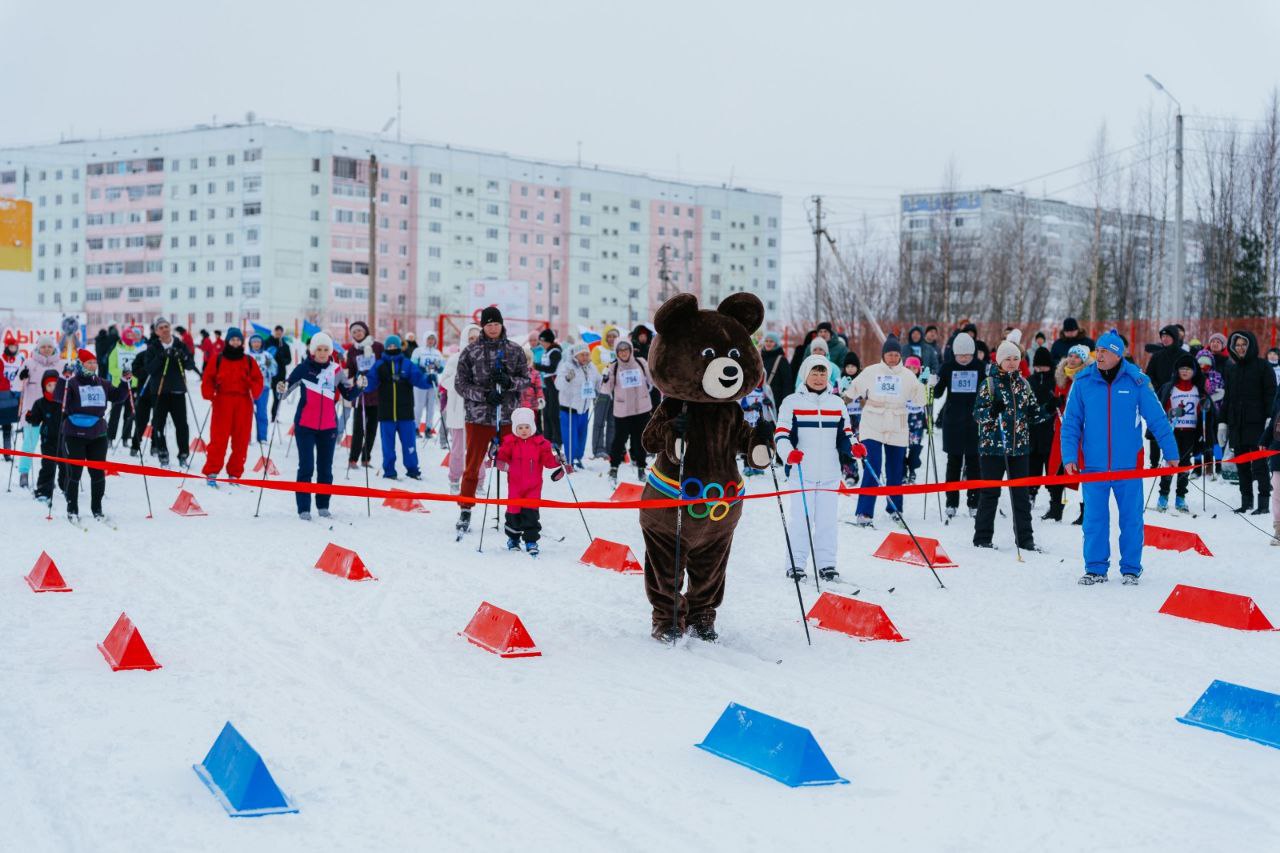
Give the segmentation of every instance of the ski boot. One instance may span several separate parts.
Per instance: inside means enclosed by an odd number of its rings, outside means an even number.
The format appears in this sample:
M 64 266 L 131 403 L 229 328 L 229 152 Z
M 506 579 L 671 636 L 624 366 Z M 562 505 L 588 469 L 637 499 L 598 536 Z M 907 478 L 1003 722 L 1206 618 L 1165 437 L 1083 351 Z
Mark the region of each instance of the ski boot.
M 454 495 L 460 494 L 460 483 L 450 482 L 449 485 L 449 494 Z
M 417 481 L 422 481 L 422 475 L 420 471 L 408 471 L 405 476 L 410 479 Z
M 169 467 L 170 458 L 167 452 L 162 451 L 157 453 L 157 457 L 159 466 L 166 469 Z
M 1122 582 L 1123 585 L 1139 585 L 1139 575 L 1135 574 L 1124 574 Z
M 807 579 L 807 574 L 803 568 L 794 567 L 787 569 L 786 574 L 787 578 L 796 581 L 803 581 Z
M 974 542 L 973 545 L 976 548 L 993 550 L 997 550 L 992 542 L 986 541 L 988 542 Z
M 20 488 L 28 488 L 29 484 L 29 473 L 20 473 Z
M 309 522 L 311 519 L 311 513 L 308 511 L 301 511 L 297 514 L 300 520 Z
M 1186 513 L 1190 511 L 1187 503 L 1185 497 L 1176 497 L 1175 502 L 1175 511 Z
M 210 488 L 214 489 L 218 489 L 218 484 L 215 476 L 208 476 L 206 479 L 206 485 Z
M 955 518 L 957 512 L 957 508 L 949 506 L 945 508 L 945 515 L 948 520 Z
M 968 512 L 971 519 L 976 519 L 977 513 L 978 511 L 976 506 L 968 506 Z
M 664 644 L 673 645 L 681 636 L 680 632 L 672 627 L 670 623 L 666 623 L 653 626 L 651 633 L 652 638 Z
M 714 643 L 719 639 L 713 623 L 704 621 L 697 621 L 692 623 L 688 626 L 687 631 L 691 636 L 708 643 Z
M 471 516 L 471 509 L 464 509 L 460 511 L 460 515 L 456 525 L 456 530 L 460 535 L 469 531 Z
M 871 516 L 868 516 L 859 514 L 855 516 L 854 525 L 861 528 L 873 528 L 873 520 Z
M 1078 516 L 1076 520 L 1072 522 L 1072 526 L 1082 526 L 1083 524 L 1084 506 L 1082 502 Z
M 76 513 L 72 512 L 68 512 L 67 517 L 68 522 L 77 527 L 81 526 L 80 516 Z
M 520 542 L 518 538 L 512 537 L 509 536 L 506 541 L 506 549 L 509 551 L 520 551 Z
M 1106 583 L 1108 579 L 1106 575 L 1091 573 L 1086 573 L 1079 579 L 1078 584 L 1083 585 L 1092 585 Z
M 1041 517 L 1041 520 L 1062 522 L 1062 503 L 1051 502 L 1047 510 Z
M 540 549 L 537 542 L 526 542 L 525 549 L 528 555 L 534 558 L 538 557 L 540 553 Z
M 331 511 L 327 508 L 318 508 L 317 511 L 319 517 L 323 519 L 327 519 L 332 518 Z
M 647 469 L 645 465 L 641 464 L 637 466 L 637 482 L 644 483 L 647 478 Z
M 189 468 L 190 462 L 190 453 L 184 454 L 180 453 L 178 457 L 178 466 L 185 470 Z
M 823 581 L 834 582 L 839 580 L 839 574 L 835 567 L 825 567 L 818 570 L 819 578 Z
M 1157 511 L 1162 513 L 1167 512 L 1169 503 L 1168 495 L 1164 494 L 1158 495 L 1157 504 Z
M 608 473 L 608 477 L 611 485 L 616 487 L 618 478 L 618 466 L 610 466 Z
M 1252 511 L 1249 515 L 1259 516 L 1268 514 L 1269 510 L 1267 504 L 1269 503 L 1269 499 L 1267 500 L 1262 500 L 1257 508 Z

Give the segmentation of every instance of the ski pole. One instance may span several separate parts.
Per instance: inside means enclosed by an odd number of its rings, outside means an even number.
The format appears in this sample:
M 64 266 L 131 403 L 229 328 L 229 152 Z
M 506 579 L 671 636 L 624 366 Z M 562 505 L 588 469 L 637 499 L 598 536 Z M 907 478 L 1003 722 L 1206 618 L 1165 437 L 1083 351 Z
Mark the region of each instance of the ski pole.
M 148 510 L 148 514 L 145 518 L 153 519 L 153 512 L 149 494 L 149 486 L 147 476 L 143 474 L 144 489 Z M 130 409 L 135 420 L 137 416 L 132 391 L 131 383 L 126 384 Z
M 814 574 L 816 592 L 821 592 L 818 578 L 819 570 L 813 538 L 810 513 L 807 504 L 807 494 L 804 480 L 802 462 L 796 465 L 800 483 L 802 503 Z
M 672 618 L 671 631 L 673 644 L 679 636 L 680 583 L 682 571 L 681 552 L 682 521 L 685 507 L 677 505 L 676 510 L 672 597 Z M 679 436 L 680 450 L 678 465 L 678 479 L 681 500 L 686 498 L 684 482 L 685 459 L 687 447 L 687 441 L 684 436 Z M 682 402 L 681 415 L 686 417 L 687 425 L 687 402 Z
M 775 463 L 771 459 L 769 467 L 773 478 L 775 495 L 778 505 L 789 560 L 791 565 L 792 575 L 801 612 L 801 620 L 805 633 L 808 646 L 812 645 L 805 607 L 803 601 L 798 574 L 787 526 L 781 495 L 776 493 L 780 492 Z
M 485 529 L 487 526 L 488 500 L 490 496 L 494 475 L 497 469 L 496 446 L 500 435 L 501 413 L 502 407 L 500 401 L 495 408 L 495 436 L 486 452 L 486 456 L 489 460 L 489 470 L 486 475 L 486 484 L 485 503 L 482 512 L 481 534 L 477 551 L 482 552 Z
M 362 393 L 360 398 L 361 410 L 361 421 L 365 429 L 366 433 L 371 432 L 366 416 L 367 412 L 364 393 Z M 369 487 L 369 466 L 368 461 L 362 459 L 362 460 L 367 490 Z M 366 494 L 366 503 L 367 517 L 371 517 L 371 498 Z M 366 434 L 363 438 L 362 445 L 366 440 L 370 446 L 370 451 L 372 451 L 372 441 Z M 291 436 L 290 444 L 293 441 Z
M 932 562 L 919 541 L 911 530 L 902 514 L 898 513 L 899 520 L 902 522 L 904 528 L 912 540 L 921 556 L 939 584 L 940 588 L 946 588 L 933 566 Z M 882 485 L 881 479 L 875 472 L 874 467 L 871 467 L 872 475 L 878 486 Z
M 561 463 L 561 467 L 565 474 L 564 478 L 569 486 L 574 502 L 578 504 L 578 498 L 572 482 L 572 475 L 570 471 L 571 466 L 568 461 L 564 458 L 563 453 L 553 447 Z M 578 506 L 578 510 L 588 537 L 589 541 L 593 540 L 581 506 Z
M 8 453 L 10 465 L 8 479 L 8 485 L 5 492 L 11 492 L 11 486 L 14 464 L 14 457 L 12 453 Z M 23 428 L 20 426 L 16 434 L 17 436 L 21 436 L 23 433 Z
M 271 465 L 271 454 L 275 436 L 278 430 L 278 406 L 276 410 L 277 416 L 273 416 L 272 423 L 272 428 L 269 436 L 269 440 L 263 468 L 263 481 L 265 484 Z M 262 499 L 265 489 L 260 487 L 254 518 L 259 517 L 260 510 Z M 288 387 L 284 393 L 279 396 L 279 400 L 284 401 L 300 383 L 296 383 L 292 386 Z
M 67 458 L 66 432 L 65 428 L 66 412 L 66 403 L 71 377 L 63 377 L 64 392 L 59 413 L 59 454 L 63 459 Z M 70 467 L 65 463 L 57 463 L 57 467 L 61 467 L 63 471 L 62 486 L 64 495 L 69 507 L 70 483 Z M 51 492 L 49 499 L 46 521 L 52 521 L 52 505 L 53 501 Z M 55 467 L 55 481 L 58 480 Z

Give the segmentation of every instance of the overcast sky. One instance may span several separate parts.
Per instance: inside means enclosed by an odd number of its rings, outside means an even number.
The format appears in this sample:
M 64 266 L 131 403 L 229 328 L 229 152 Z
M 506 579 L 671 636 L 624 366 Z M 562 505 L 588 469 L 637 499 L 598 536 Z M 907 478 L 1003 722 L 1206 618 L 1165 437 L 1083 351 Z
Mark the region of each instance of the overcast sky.
M 1187 114 L 1255 118 L 1280 76 L 1280 2 L 918 2 L 645 0 L 641 2 L 465 2 L 277 2 L 78 2 L 0 0 L 1 144 L 181 127 L 212 119 L 237 120 L 249 109 L 263 117 L 376 132 L 395 111 L 395 74 L 403 73 L 404 136 L 559 160 L 574 160 L 581 140 L 583 161 L 675 177 L 775 191 L 784 195 L 783 278 L 788 284 L 813 262 L 802 199 L 822 191 L 837 226 L 869 213 L 890 224 L 898 192 L 939 186 L 947 162 L 954 158 L 963 185 L 1009 185 L 1086 160 L 1100 121 L 1107 120 L 1114 148 L 1130 143 L 1139 114 L 1162 99 L 1142 77 L 1150 71 L 1180 98 Z M 1083 180 L 1077 169 L 1024 185 L 1029 192 L 1054 194 Z

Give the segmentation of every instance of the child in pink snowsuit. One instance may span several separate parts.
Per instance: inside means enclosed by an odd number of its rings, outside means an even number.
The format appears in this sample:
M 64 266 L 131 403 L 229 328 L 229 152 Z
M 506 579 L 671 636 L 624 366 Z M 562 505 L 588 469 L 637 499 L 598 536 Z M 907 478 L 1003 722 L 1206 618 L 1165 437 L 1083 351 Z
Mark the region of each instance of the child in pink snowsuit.
M 535 433 L 535 416 L 532 409 L 521 407 L 512 412 L 512 432 L 504 437 L 495 457 L 500 469 L 507 471 L 509 498 L 541 498 L 542 469 L 558 468 L 552 479 L 558 480 L 564 473 L 553 452 L 551 443 L 543 436 Z M 538 541 L 541 529 L 538 509 L 508 505 L 505 517 L 505 530 L 508 536 L 507 550 L 519 550 L 522 536 L 527 553 L 535 557 L 539 554 Z

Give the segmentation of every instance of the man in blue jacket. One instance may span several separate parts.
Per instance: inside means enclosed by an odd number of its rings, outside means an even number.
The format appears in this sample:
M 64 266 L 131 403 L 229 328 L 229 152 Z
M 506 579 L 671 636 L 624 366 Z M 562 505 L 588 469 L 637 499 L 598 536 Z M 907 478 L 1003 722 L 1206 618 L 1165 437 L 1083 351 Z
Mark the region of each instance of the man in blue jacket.
M 1179 458 L 1173 430 L 1147 376 L 1134 364 L 1124 360 L 1125 342 L 1114 328 L 1097 341 L 1097 361 L 1077 374 L 1069 395 L 1060 430 L 1061 457 L 1067 474 L 1133 470 L 1139 465 L 1143 446 L 1143 419 L 1168 460 Z M 1120 568 L 1125 584 L 1136 585 L 1142 571 L 1143 527 L 1143 480 L 1137 479 L 1082 483 L 1085 573 L 1078 583 L 1086 585 L 1106 582 L 1110 561 L 1110 497 L 1114 494 L 1120 519 Z

